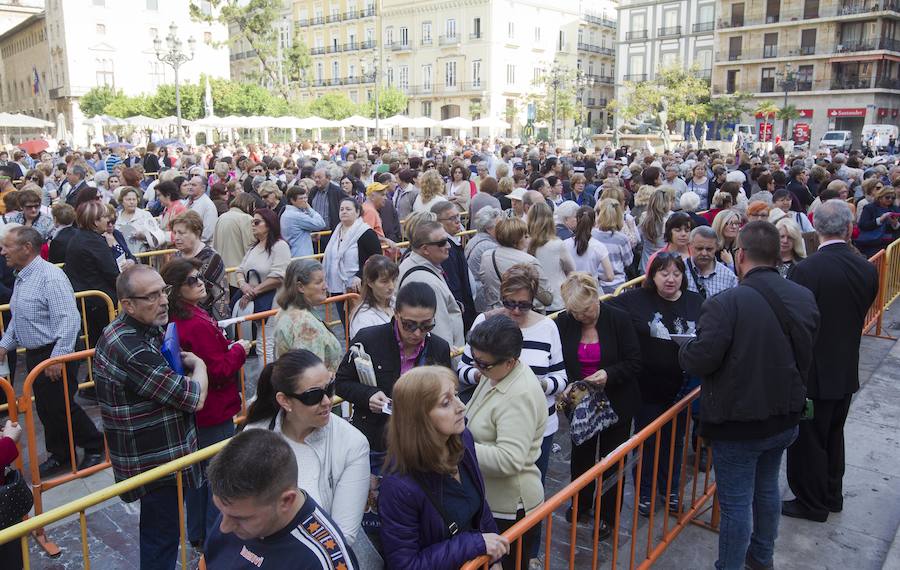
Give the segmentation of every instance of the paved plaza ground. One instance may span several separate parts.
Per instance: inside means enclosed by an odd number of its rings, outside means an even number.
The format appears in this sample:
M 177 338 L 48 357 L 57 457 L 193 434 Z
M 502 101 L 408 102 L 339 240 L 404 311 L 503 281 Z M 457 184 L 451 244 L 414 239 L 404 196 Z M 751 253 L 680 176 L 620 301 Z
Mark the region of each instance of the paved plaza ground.
M 844 512 L 830 515 L 828 522 L 822 524 L 782 517 L 775 561 L 777 569 L 900 569 L 900 538 L 897 534 L 900 523 L 900 342 L 865 336 L 862 344 L 860 364 L 861 389 L 853 401 L 846 429 L 847 467 L 844 482 Z M 88 513 L 91 566 L 104 569 L 135 568 L 138 562 L 138 504 L 127 505 L 115 499 L 96 507 Z M 661 569 L 711 569 L 716 556 L 717 534 L 689 524 L 653 567 Z M 80 530 L 76 517 L 48 527 L 48 536 L 62 548 L 62 554 L 54 560 L 48 557 L 32 542 L 32 568 L 49 570 L 82 568 Z M 109 470 L 45 493 L 45 508 L 50 509 L 113 483 Z M 568 465 L 569 449 L 568 437 L 560 431 L 548 474 L 548 496 L 569 483 Z M 553 542 L 550 553 L 550 568 L 567 568 L 569 527 L 560 508 L 554 515 Z M 578 531 L 575 568 L 591 568 L 591 527 L 583 524 Z M 886 314 L 887 333 L 900 338 L 900 309 Z M 627 567 L 630 537 L 625 531 L 621 534 L 618 567 Z M 632 483 L 630 475 L 626 479 L 623 518 L 631 521 Z M 601 545 L 599 559 L 601 569 L 610 567 L 611 552 L 607 541 Z M 638 553 L 646 540 L 646 519 L 639 517 Z M 91 417 L 100 424 L 98 406 L 82 401 Z M 782 469 L 782 487 L 786 498 L 791 498 Z M 254 374 L 260 368 L 255 362 L 250 368 Z

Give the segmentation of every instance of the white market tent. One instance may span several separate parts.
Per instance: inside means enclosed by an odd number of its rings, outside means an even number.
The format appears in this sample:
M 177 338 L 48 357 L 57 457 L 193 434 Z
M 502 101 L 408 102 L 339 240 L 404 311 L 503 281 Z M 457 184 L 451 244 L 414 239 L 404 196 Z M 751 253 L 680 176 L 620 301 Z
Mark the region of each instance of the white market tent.
M 12 114 L 4 112 L 0 114 L 0 128 L 7 128 L 38 129 L 54 127 L 54 123 L 30 116 L 22 114 Z
M 461 117 L 453 117 L 439 122 L 439 126 L 442 128 L 454 130 L 467 130 L 472 128 L 473 124 L 471 120 Z
M 501 129 L 505 130 L 511 128 L 511 125 L 507 122 L 498 118 L 486 118 L 488 117 L 476 120 L 471 123 L 472 127 Z
M 375 128 L 375 123 L 374 119 L 371 119 L 357 115 L 353 115 L 338 122 L 339 126 L 344 127 L 352 127 Z

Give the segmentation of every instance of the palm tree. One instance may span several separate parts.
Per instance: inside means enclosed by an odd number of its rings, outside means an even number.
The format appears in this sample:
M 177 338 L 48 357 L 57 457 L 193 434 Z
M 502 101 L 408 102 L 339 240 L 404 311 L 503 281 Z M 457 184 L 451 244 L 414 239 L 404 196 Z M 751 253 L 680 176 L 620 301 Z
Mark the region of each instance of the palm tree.
M 771 124 L 769 119 L 775 116 L 780 111 L 772 101 L 761 101 L 754 110 L 757 115 L 762 115 L 764 128 L 761 130 L 759 139 L 762 141 L 762 132 L 767 131 L 771 133 Z
M 793 105 L 788 105 L 778 110 L 777 114 L 777 118 L 783 121 L 782 140 L 786 140 L 788 136 L 788 127 L 789 121 L 792 121 L 800 117 L 800 111 Z

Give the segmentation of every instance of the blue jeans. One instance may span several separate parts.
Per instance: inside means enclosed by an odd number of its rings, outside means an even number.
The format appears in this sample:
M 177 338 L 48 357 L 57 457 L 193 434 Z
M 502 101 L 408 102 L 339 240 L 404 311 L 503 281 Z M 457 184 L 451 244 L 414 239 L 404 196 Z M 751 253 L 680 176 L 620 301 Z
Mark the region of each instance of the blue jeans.
M 176 486 L 170 485 L 151 490 L 140 499 L 140 520 L 139 524 L 140 554 L 140 570 L 174 570 L 176 563 L 180 538 L 180 528 L 178 512 L 178 499 Z
M 712 440 L 712 456 L 721 511 L 721 524 L 719 536 L 719 557 L 715 567 L 720 570 L 743 570 L 747 553 L 758 563 L 769 566 L 773 564 L 774 544 L 777 537 L 779 520 L 781 515 L 781 496 L 778 483 L 781 459 L 785 450 L 797 438 L 798 428 L 794 427 L 768 438 L 739 441 Z
M 185 505 L 188 538 L 190 542 L 203 542 L 210 532 L 219 514 L 219 510 L 214 505 L 208 483 L 205 479 L 198 489 L 184 488 Z M 218 425 L 202 427 L 198 427 L 198 445 L 200 449 L 224 440 L 234 435 L 234 422 L 229 420 Z M 204 472 L 208 462 L 203 462 Z
M 661 427 L 657 468 L 656 486 L 659 494 L 665 494 L 668 483 L 669 451 L 673 436 L 672 420 Z M 670 493 L 677 494 L 679 489 L 686 424 L 686 412 L 682 412 L 674 419 L 676 423 L 674 433 L 675 440 Z M 651 436 L 644 444 L 641 468 L 640 495 L 641 499 L 650 500 L 654 483 L 652 480 L 655 449 L 655 436 Z M 648 402 L 642 404 L 634 420 L 634 432 L 637 433 L 651 423 L 672 406 L 668 404 Z M 634 481 L 637 481 L 637 463 L 633 470 Z
M 536 466 L 538 467 L 541 474 L 541 479 L 542 485 L 544 484 L 548 468 L 550 457 L 552 453 L 553 440 L 555 433 L 543 438 L 540 455 L 536 462 Z

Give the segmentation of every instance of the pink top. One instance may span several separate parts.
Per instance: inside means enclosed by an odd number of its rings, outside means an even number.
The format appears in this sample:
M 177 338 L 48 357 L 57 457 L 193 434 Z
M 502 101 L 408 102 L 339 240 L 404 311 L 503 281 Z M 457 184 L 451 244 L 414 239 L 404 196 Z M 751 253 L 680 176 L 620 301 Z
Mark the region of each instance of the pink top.
M 600 368 L 601 355 L 600 342 L 596 343 L 579 343 L 578 349 L 577 353 L 582 372 L 582 378 L 585 378 L 597 372 Z

